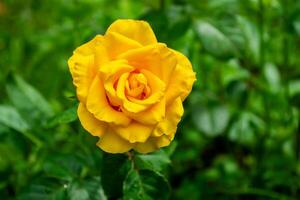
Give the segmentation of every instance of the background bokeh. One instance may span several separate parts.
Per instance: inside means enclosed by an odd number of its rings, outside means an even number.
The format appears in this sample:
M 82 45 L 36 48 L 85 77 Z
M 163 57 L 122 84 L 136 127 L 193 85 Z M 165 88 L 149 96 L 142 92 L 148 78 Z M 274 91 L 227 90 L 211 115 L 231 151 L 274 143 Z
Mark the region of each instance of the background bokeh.
M 118 164 L 123 158 L 111 159 L 95 146 L 97 139 L 84 131 L 77 118 L 75 92 L 67 65 L 67 61 L 76 47 L 90 40 L 97 34 L 103 34 L 108 26 L 116 19 L 123 18 L 144 19 L 150 23 L 159 41 L 166 43 L 172 48 L 182 52 L 190 59 L 197 74 L 197 79 L 192 92 L 184 104 L 185 112 L 172 145 L 153 156 L 153 166 L 166 175 L 172 189 L 170 199 L 208 200 L 213 199 L 300 199 L 300 21 L 300 0 L 149 0 L 143 1 L 127 0 L 0 0 L 0 199 L 116 199 L 122 197 L 122 184 L 115 182 L 110 185 L 106 181 L 115 180 L 123 176 L 108 176 L 121 168 Z M 113 172 L 101 167 L 106 164 L 112 168 Z

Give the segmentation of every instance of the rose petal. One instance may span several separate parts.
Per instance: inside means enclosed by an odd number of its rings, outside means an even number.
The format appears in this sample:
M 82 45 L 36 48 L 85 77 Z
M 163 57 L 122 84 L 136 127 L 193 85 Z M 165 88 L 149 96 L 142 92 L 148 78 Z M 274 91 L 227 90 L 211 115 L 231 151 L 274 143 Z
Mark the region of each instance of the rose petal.
M 159 123 L 158 123 L 156 127 L 153 131 L 152 135 L 156 137 L 158 137 L 164 135 L 171 135 L 171 136 L 175 134 L 179 121 L 180 121 L 184 111 L 180 97 L 177 98 L 177 99 L 168 106 L 167 105 L 166 112 L 166 117 Z
M 97 144 L 103 151 L 110 153 L 124 153 L 130 150 L 134 145 L 123 139 L 116 133 L 111 129 L 108 129 L 105 134 L 101 137 Z
M 134 150 L 135 150 L 140 153 L 149 153 L 154 151 L 158 149 L 156 143 L 156 142 L 153 138 L 149 138 L 146 142 L 142 143 L 137 143 L 134 148 Z
M 140 112 L 146 109 L 147 109 L 148 106 L 147 105 L 137 104 L 130 101 L 128 99 L 125 93 L 126 82 L 129 76 L 129 73 L 125 73 L 120 76 L 117 87 L 117 96 L 122 102 L 123 109 L 127 110 L 127 111 L 135 113 Z
M 154 127 L 152 126 L 146 126 L 136 122 L 131 122 L 128 126 L 124 127 L 125 126 L 115 126 L 114 125 L 113 130 L 117 133 L 124 139 L 130 142 L 130 143 L 141 142 L 145 142 L 151 134 Z
M 177 59 L 175 55 L 166 45 L 161 43 L 151 45 L 140 48 L 134 49 L 123 53 L 118 56 L 119 59 L 126 59 L 130 65 L 135 67 L 138 69 L 143 69 L 147 70 L 151 72 L 163 81 L 164 81 L 166 85 L 167 85 L 175 68 L 177 64 Z
M 118 55 L 129 50 L 142 47 L 142 45 L 137 42 L 122 35 L 118 33 L 114 32 L 107 32 L 104 36 L 104 38 L 103 43 L 106 48 L 107 52 L 111 59 L 115 59 Z
M 82 103 L 80 103 L 77 111 L 79 119 L 82 125 L 88 132 L 94 136 L 98 136 L 99 137 L 103 135 L 104 134 L 107 127 L 107 124 L 96 119 L 85 107 Z
M 92 113 L 98 120 L 118 125 L 127 125 L 130 123 L 131 119 L 127 117 L 124 113 L 114 110 L 107 100 L 103 84 L 99 77 L 99 76 L 100 75 L 96 76 L 90 88 L 87 100 L 87 107 L 88 111 Z
M 173 73 L 172 73 L 170 81 L 166 91 L 167 104 L 171 103 L 173 100 L 180 96 L 182 101 L 186 98 L 189 93 L 191 92 L 193 84 L 196 79 L 195 77 L 195 73 L 193 71 L 192 66 L 188 59 L 182 54 L 176 51 L 174 51 L 174 52 L 177 57 L 178 63 Z
M 155 35 L 152 29 L 148 23 L 140 20 L 120 19 L 111 24 L 106 33 L 112 32 L 116 32 L 120 34 L 138 42 L 142 45 L 147 45 L 152 44 L 157 42 Z
M 101 43 L 103 39 L 102 35 L 97 35 L 94 39 L 81 46 L 76 49 L 71 57 L 68 61 L 69 69 L 71 73 L 73 79 L 73 83 L 77 88 L 76 92 L 79 100 L 85 103 L 88 92 L 92 82 L 94 78 L 97 73 L 97 66 L 98 66 L 107 59 L 105 51 L 101 46 Z M 102 54 L 101 58 L 94 56 L 98 54 Z
M 156 124 L 162 120 L 165 116 L 165 112 L 166 104 L 165 98 L 162 98 L 159 102 L 151 106 L 147 109 L 138 113 L 132 113 L 124 111 L 126 115 L 139 122 L 143 124 L 151 125 Z

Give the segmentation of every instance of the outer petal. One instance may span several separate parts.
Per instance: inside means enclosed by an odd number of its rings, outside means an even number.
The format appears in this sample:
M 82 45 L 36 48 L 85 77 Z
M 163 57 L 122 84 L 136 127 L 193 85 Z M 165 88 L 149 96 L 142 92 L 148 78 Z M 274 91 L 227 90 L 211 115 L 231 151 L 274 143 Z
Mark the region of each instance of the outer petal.
M 130 142 L 131 143 L 140 142 L 144 142 L 148 139 L 151 134 L 154 127 L 155 126 L 147 126 L 136 122 L 132 122 L 127 126 L 126 127 L 120 126 L 114 126 L 113 128 L 115 132 L 119 134 L 122 138 Z
M 149 108 L 144 111 L 137 113 L 132 113 L 124 111 L 126 115 L 139 122 L 143 124 L 152 125 L 156 124 L 162 120 L 165 116 L 165 112 L 166 104 L 165 98 L 164 97 L 161 101 L 153 105 Z
M 166 115 L 165 119 L 158 124 L 154 129 L 151 137 L 149 137 L 147 141 L 143 143 L 137 143 L 135 147 L 134 148 L 135 150 L 141 153 L 148 153 L 156 150 L 162 147 L 168 146 L 173 139 L 175 135 L 177 127 L 178 124 L 183 114 L 183 110 L 182 103 L 180 97 L 178 97 L 174 102 L 167 107 Z
M 167 84 L 168 84 L 170 78 L 177 64 L 177 59 L 175 55 L 166 45 L 161 43 L 151 45 L 140 48 L 134 49 L 119 55 L 118 58 L 128 60 L 129 64 L 132 66 L 136 67 L 138 69 L 145 69 L 151 72 L 157 76 L 163 81 Z
M 94 136 L 98 136 L 99 137 L 103 135 L 104 134 L 107 127 L 106 123 L 100 121 L 95 118 L 85 107 L 82 103 L 80 103 L 77 111 L 79 119 L 82 125 L 88 132 Z
M 118 125 L 125 125 L 125 126 L 129 124 L 131 120 L 121 112 L 119 112 L 113 109 L 107 100 L 104 89 L 103 84 L 99 77 L 99 76 L 100 75 L 96 76 L 89 91 L 89 94 L 87 100 L 87 107 L 88 111 L 92 113 L 98 120 Z
M 142 45 L 138 42 L 124 36 L 116 32 L 107 32 L 104 37 L 103 43 L 111 59 L 113 59 L 117 57 L 118 55 L 131 49 L 133 49 L 142 47 Z
M 193 71 L 192 66 L 188 59 L 182 54 L 176 51 L 174 51 L 178 61 L 178 63 L 172 75 L 166 92 L 167 104 L 169 104 L 175 99 L 179 96 L 180 96 L 182 101 L 186 98 L 189 93 L 191 92 L 193 84 L 196 79 L 195 77 L 195 73 Z
M 126 19 L 128 20 L 122 19 L 124 20 L 117 20 L 113 23 L 111 24 L 106 33 L 112 32 L 116 32 L 129 38 L 138 42 L 143 45 L 147 45 L 152 44 L 157 42 L 155 35 L 153 31 L 148 23 L 144 21 L 134 20 Z
M 92 81 L 96 73 L 96 71 L 94 65 L 94 57 L 95 56 L 91 55 L 84 56 L 80 54 L 74 54 L 68 61 L 69 68 L 73 78 L 73 83 L 76 87 L 76 91 L 79 101 L 84 102 L 86 101 L 87 94 Z
M 137 143 L 134 148 L 137 152 L 142 153 L 149 153 L 154 151 L 158 149 L 156 144 L 156 140 L 155 142 L 154 138 L 149 138 L 146 142 L 142 143 Z
M 184 112 L 182 104 L 180 97 L 178 97 L 175 101 L 170 104 L 166 109 L 166 116 L 164 120 L 163 120 L 157 125 L 152 134 L 153 136 L 158 137 L 164 135 L 171 135 L 171 136 L 175 134 L 177 127 L 178 124 Z
M 68 61 L 69 68 L 73 79 L 73 83 L 77 88 L 77 94 L 78 98 L 81 102 L 85 102 L 91 84 L 97 72 L 98 67 L 101 63 L 106 62 L 107 58 L 105 49 L 103 49 L 101 44 L 103 39 L 102 35 L 97 35 L 94 39 L 81 46 L 76 49 L 71 57 Z M 101 57 L 98 56 L 100 53 Z
M 130 150 L 134 145 L 123 139 L 111 129 L 108 129 L 106 133 L 101 137 L 97 144 L 103 151 L 110 153 L 124 153 Z
M 89 55 L 94 54 L 95 50 L 95 47 L 101 44 L 103 40 L 103 36 L 101 35 L 96 35 L 92 40 L 82 45 L 75 49 L 74 53 L 84 55 L 82 56 L 86 56 Z

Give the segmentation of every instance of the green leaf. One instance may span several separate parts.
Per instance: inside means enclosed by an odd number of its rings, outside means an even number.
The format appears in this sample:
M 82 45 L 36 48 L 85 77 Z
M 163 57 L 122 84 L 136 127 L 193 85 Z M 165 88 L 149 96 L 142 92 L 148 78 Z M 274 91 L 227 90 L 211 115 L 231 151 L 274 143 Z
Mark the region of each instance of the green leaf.
M 229 121 L 230 116 L 229 111 L 227 107 L 223 105 L 217 105 L 213 106 L 201 107 L 196 108 L 192 114 L 192 118 L 194 123 L 196 127 L 206 135 L 212 137 L 216 136 L 222 133 L 225 129 L 226 128 Z
M 237 22 L 243 38 L 243 42 L 240 44 L 242 49 L 244 49 L 245 53 L 249 59 L 251 59 L 254 63 L 258 63 L 259 61 L 259 57 L 260 39 L 259 32 L 257 26 L 246 18 L 241 16 L 237 16 Z
M 1 123 L 7 126 L 20 132 L 24 132 L 29 129 L 29 126 L 26 121 L 22 118 L 18 112 L 14 107 L 6 105 L 0 105 L 0 123 Z
M 69 189 L 68 192 L 70 199 L 75 200 L 106 200 L 107 198 L 104 193 L 104 191 L 101 184 L 101 180 L 100 177 L 94 177 L 83 180 L 75 182 L 71 184 Z
M 264 67 L 264 75 L 268 83 L 268 88 L 273 92 L 278 92 L 280 88 L 281 84 L 280 75 L 279 71 L 275 65 L 271 63 L 267 63 Z
M 51 179 L 44 179 L 44 178 L 33 182 L 33 183 L 28 185 L 25 189 L 16 199 L 19 200 L 29 200 L 27 199 L 34 200 L 65 200 L 67 196 L 66 189 L 69 186 L 66 184 L 59 183 L 55 180 Z
M 55 127 L 56 125 L 69 123 L 75 121 L 77 118 L 77 109 L 78 105 L 76 105 L 71 108 L 70 108 L 59 114 L 58 114 L 49 120 L 46 125 L 47 128 Z
M 239 116 L 237 120 L 235 120 L 232 126 L 229 131 L 228 136 L 229 139 L 233 141 L 238 141 L 239 143 L 246 144 L 250 145 L 255 143 L 256 135 L 256 133 L 263 129 L 263 122 L 259 117 L 252 113 L 246 112 L 242 112 Z
M 74 154 L 53 154 L 52 156 L 48 156 L 47 160 L 43 163 L 43 165 L 44 173 L 49 177 L 55 178 L 61 180 L 71 181 L 73 179 L 79 178 L 81 174 L 81 173 L 85 167 L 90 167 L 89 161 L 89 157 L 85 157 Z
M 84 186 L 78 183 L 73 183 L 70 187 L 68 192 L 69 194 L 69 198 L 72 200 L 89 200 L 89 195 L 86 189 L 81 186 Z
M 41 116 L 45 118 L 53 115 L 53 112 L 51 107 L 44 97 L 32 86 L 23 80 L 20 76 L 16 75 L 15 75 L 9 79 L 8 78 L 8 82 L 6 86 L 7 92 L 12 103 L 19 109 L 24 111 L 25 112 L 31 112 L 35 113 L 36 117 Z
M 124 196 L 123 197 L 124 200 L 147 200 L 158 199 L 162 200 L 170 198 L 169 197 L 170 189 L 168 183 L 165 178 L 161 175 L 153 171 L 147 170 L 141 170 L 139 171 L 135 170 L 131 170 L 128 174 L 125 181 L 124 180 L 123 192 Z
M 116 199 L 121 197 L 122 195 L 122 188 L 123 182 L 130 167 L 130 162 L 128 162 L 128 157 L 124 155 L 120 154 L 112 154 L 104 153 L 103 156 L 103 162 L 101 168 L 101 182 L 103 186 L 104 191 L 108 198 Z
M 134 156 L 134 161 L 136 165 L 139 169 L 146 169 L 155 171 L 160 172 L 166 168 L 171 162 L 171 161 L 168 156 L 163 150 L 159 150 L 150 154 L 138 154 Z
M 100 177 L 94 177 L 84 180 L 83 184 L 87 190 L 89 194 L 90 200 L 106 200 L 107 198 L 104 192 L 103 188 L 101 184 L 101 180 Z
M 289 96 L 290 95 L 292 97 L 296 95 L 300 94 L 300 80 L 291 80 L 288 85 Z
M 224 35 L 219 29 L 210 23 L 209 22 L 201 21 L 197 21 L 195 24 L 195 28 L 197 35 L 198 35 L 203 46 L 207 52 L 217 57 L 222 58 L 226 58 L 234 56 L 236 54 L 236 50 L 233 44 L 229 38 Z

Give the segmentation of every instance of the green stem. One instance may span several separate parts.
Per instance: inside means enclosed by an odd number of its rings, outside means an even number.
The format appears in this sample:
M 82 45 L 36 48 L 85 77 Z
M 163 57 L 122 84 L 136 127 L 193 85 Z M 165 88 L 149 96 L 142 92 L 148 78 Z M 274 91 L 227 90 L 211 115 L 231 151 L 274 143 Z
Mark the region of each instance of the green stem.
M 37 146 L 40 147 L 43 145 L 43 142 L 35 136 L 32 134 L 28 132 L 20 132 L 33 143 Z
M 254 179 L 254 184 L 258 185 L 263 183 L 262 179 L 261 174 L 263 171 L 263 161 L 265 153 L 265 141 L 270 131 L 270 121 L 269 110 L 268 93 L 262 88 L 260 92 L 263 96 L 264 111 L 263 116 L 265 123 L 265 127 L 263 135 L 261 135 L 256 146 L 257 163 L 256 175 Z M 259 25 L 260 45 L 260 58 L 259 58 L 261 73 L 262 74 L 265 63 L 265 43 L 264 39 L 265 23 L 265 10 L 263 2 L 263 0 L 259 0 L 259 6 L 258 21 Z

